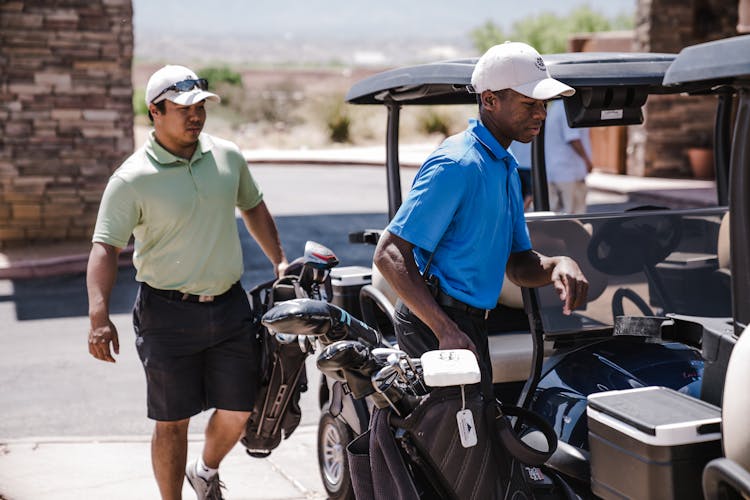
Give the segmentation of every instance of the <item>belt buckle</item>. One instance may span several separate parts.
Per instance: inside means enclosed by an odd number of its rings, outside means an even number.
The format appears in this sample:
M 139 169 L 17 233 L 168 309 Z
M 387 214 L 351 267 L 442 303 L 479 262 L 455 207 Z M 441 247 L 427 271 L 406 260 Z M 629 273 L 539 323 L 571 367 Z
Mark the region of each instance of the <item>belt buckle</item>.
M 214 300 L 214 296 L 208 295 L 199 295 L 198 300 L 198 302 L 202 303 L 207 302 L 213 302 Z

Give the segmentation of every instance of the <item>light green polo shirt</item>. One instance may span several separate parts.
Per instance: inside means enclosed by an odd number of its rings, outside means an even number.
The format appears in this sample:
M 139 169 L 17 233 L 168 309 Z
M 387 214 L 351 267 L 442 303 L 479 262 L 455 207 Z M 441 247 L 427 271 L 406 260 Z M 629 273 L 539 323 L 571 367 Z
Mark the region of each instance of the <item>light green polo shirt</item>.
M 152 132 L 147 143 L 126 160 L 112 175 L 104 192 L 98 214 L 93 240 L 120 248 L 125 247 L 132 233 L 135 239 L 133 261 L 137 271 L 136 280 L 147 283 L 154 288 L 176 290 L 193 294 L 218 295 L 228 290 L 243 274 L 243 261 L 234 207 L 244 210 L 257 206 L 262 200 L 261 190 L 252 177 L 238 147 L 230 142 L 204 134 L 200 134 L 198 147 L 189 161 L 175 156 L 157 143 Z

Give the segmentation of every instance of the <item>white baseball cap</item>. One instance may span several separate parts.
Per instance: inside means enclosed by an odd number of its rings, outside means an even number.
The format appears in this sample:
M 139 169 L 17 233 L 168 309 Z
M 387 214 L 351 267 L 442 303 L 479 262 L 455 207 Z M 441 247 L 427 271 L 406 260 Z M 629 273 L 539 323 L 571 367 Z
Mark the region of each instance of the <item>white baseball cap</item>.
M 147 106 L 152 103 L 157 103 L 167 99 L 177 104 L 184 105 L 191 105 L 204 100 L 209 100 L 220 103 L 220 97 L 216 94 L 207 91 L 207 82 L 198 78 L 194 72 L 186 67 L 178 65 L 167 65 L 156 71 L 149 79 L 146 87 L 145 100 Z M 185 81 L 187 90 L 179 90 L 175 85 Z M 190 82 L 195 82 L 191 87 Z
M 479 94 L 486 90 L 495 91 L 509 88 L 526 96 L 540 100 L 547 100 L 561 95 L 570 96 L 576 92 L 573 88 L 551 77 L 540 54 L 530 45 L 519 42 L 506 42 L 490 48 L 477 62 L 473 71 L 471 81 L 474 91 Z

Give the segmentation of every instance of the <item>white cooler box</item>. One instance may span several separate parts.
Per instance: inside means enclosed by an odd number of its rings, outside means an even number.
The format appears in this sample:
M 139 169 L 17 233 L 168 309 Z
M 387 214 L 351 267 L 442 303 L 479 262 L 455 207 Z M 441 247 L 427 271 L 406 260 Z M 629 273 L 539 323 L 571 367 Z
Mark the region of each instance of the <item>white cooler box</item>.
M 721 456 L 721 410 L 714 406 L 665 387 L 649 387 L 635 389 L 597 393 L 589 396 L 587 409 L 591 470 L 591 485 L 593 493 L 605 499 L 702 499 L 701 476 L 705 464 L 712 459 Z
M 362 287 L 372 282 L 372 272 L 371 268 L 360 266 L 345 266 L 332 269 L 330 275 L 333 293 L 332 303 L 344 309 L 357 318 L 361 320 L 362 316 L 359 301 L 359 292 Z

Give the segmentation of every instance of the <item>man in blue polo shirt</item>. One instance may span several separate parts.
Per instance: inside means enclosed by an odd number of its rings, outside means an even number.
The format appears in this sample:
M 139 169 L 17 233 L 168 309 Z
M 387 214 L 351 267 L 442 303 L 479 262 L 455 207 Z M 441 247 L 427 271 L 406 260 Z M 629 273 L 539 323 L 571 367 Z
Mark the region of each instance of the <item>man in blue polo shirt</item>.
M 516 285 L 537 287 L 553 283 L 560 296 L 565 314 L 585 304 L 588 283 L 576 263 L 568 257 L 546 257 L 532 250 L 524 217 L 523 200 L 516 161 L 507 150 L 513 140 L 527 143 L 537 135 L 546 115 L 544 101 L 562 95 L 573 95 L 574 89 L 550 77 L 542 59 L 536 50 L 526 44 L 508 42 L 490 48 L 477 62 L 472 77 L 472 85 L 479 99 L 479 119 L 472 119 L 465 131 L 449 138 L 427 159 L 416 176 L 409 194 L 381 239 L 375 253 L 375 264 L 400 298 L 396 316 L 398 345 L 412 356 L 433 349 L 470 349 L 477 355 L 482 373 L 482 391 L 491 395 L 492 377 L 486 327 L 486 312 L 495 307 L 503 282 L 503 270 Z

